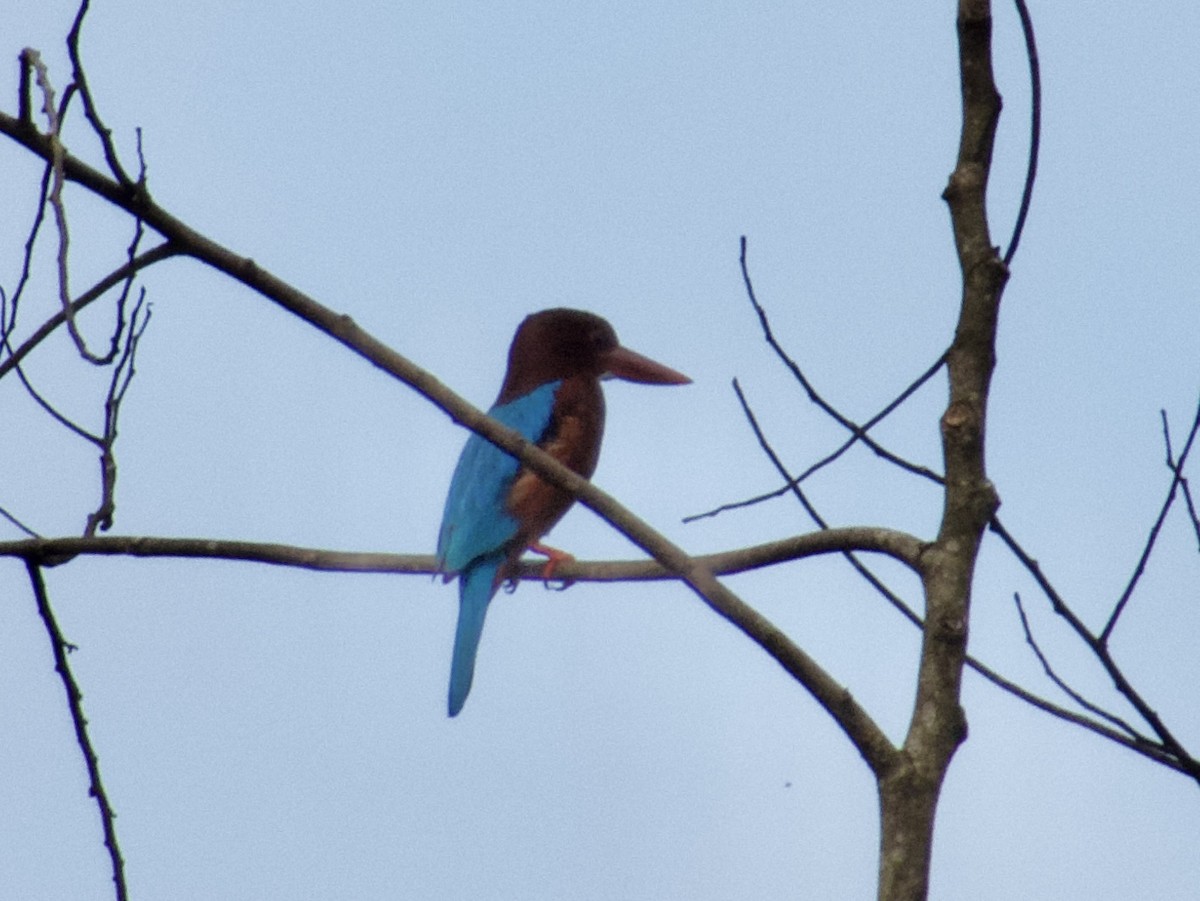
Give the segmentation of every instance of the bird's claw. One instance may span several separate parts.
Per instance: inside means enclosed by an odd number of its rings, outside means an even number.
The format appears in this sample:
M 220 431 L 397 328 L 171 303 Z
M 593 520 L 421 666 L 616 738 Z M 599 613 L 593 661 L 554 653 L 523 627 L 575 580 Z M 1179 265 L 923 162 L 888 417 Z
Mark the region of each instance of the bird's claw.
M 569 578 L 558 580 L 561 584 L 555 586 L 551 584 L 554 580 L 554 573 L 560 564 L 574 562 L 575 558 L 570 554 L 561 550 L 544 545 L 538 541 L 530 545 L 530 550 L 547 557 L 547 561 L 541 572 L 541 578 L 546 589 L 559 591 L 566 590 L 575 581 Z

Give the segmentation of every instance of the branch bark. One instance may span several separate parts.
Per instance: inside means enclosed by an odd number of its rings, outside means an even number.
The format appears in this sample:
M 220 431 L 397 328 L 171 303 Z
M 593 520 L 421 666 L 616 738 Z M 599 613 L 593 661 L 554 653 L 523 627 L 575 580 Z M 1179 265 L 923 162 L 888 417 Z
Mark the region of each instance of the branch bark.
M 440 574 L 433 554 L 405 554 L 335 551 L 264 542 L 137 536 L 87 536 L 79 538 L 39 538 L 0 542 L 0 557 L 17 557 L 41 563 L 60 561 L 82 555 L 221 559 L 254 562 L 331 572 Z M 916 568 L 924 544 L 906 533 L 883 528 L 850 527 L 824 530 L 739 549 L 693 557 L 695 561 L 716 575 L 731 575 L 807 557 L 850 551 L 881 553 Z M 652 560 L 606 561 L 570 560 L 556 566 L 556 580 L 590 582 L 675 580 L 678 574 Z M 539 580 L 545 564 L 541 560 L 530 560 L 522 567 L 519 578 Z
M 966 654 L 971 588 L 980 539 L 999 502 L 985 470 L 985 425 L 999 304 L 1008 271 L 991 242 L 986 215 L 986 191 L 1001 101 L 992 76 L 990 4 L 985 0 L 959 0 L 957 21 L 963 118 L 957 164 L 943 196 L 949 205 L 955 242 L 963 278 L 962 299 L 955 337 L 947 356 L 949 404 L 940 422 L 945 470 L 944 510 L 937 538 L 926 554 L 923 579 L 926 613 L 916 699 L 908 732 L 895 767 L 879 781 L 882 826 L 879 897 L 885 901 L 918 901 L 927 898 L 934 820 L 943 779 L 956 749 L 966 737 L 966 720 L 960 704 L 961 680 Z

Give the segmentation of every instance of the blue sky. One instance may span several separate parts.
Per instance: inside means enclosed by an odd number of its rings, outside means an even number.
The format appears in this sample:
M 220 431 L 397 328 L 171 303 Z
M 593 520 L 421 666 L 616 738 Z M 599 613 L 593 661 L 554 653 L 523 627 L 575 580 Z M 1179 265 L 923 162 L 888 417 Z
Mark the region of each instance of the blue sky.
M 706 553 L 807 531 L 812 523 L 787 499 L 685 527 L 681 517 L 776 487 L 729 388 L 736 375 L 788 464 L 799 470 L 841 441 L 763 346 L 740 284 L 738 238 L 747 235 L 756 287 L 781 338 L 821 390 L 851 416 L 867 418 L 932 362 L 950 340 L 960 290 L 942 190 L 955 158 L 959 108 L 952 4 L 431 4 L 98 3 L 83 45 L 91 84 L 125 154 L 142 127 L 153 195 L 181 218 L 340 311 L 483 407 L 495 396 L 512 330 L 528 311 L 564 304 L 606 315 L 627 344 L 691 375 L 687 390 L 608 385 L 609 427 L 596 482 L 689 550 Z M 804 691 L 679 586 L 525 586 L 494 604 L 469 705 L 455 722 L 443 715 L 456 592 L 426 578 L 316 575 L 234 563 L 82 560 L 48 573 L 113 801 L 135 898 L 872 898 L 877 836 L 874 784 L 858 756 Z M 1158 409 L 1182 438 L 1198 396 L 1200 102 L 1194 89 L 1200 8 L 1172 1 L 1153 8 L 1035 6 L 1046 93 L 1039 189 L 1003 305 L 988 459 L 1006 521 L 1088 623 L 1098 624 L 1125 583 L 1167 486 Z M 172 260 L 143 278 L 155 310 L 123 417 L 116 532 L 267 540 L 350 550 L 430 552 L 463 432 L 427 404 L 270 305 L 193 263 Z M 1187 780 L 1040 714 L 968 676 L 964 694 L 971 731 L 948 776 L 936 837 L 932 898 L 1193 899 L 1200 880 L 1200 807 Z M 0 562 L 0 873 L 6 898 L 109 898 L 97 818 L 21 565 Z M 837 561 L 819 559 L 735 578 L 729 584 L 815 655 L 899 740 L 908 722 L 918 636 Z M 1175 516 L 1113 645 L 1131 677 L 1194 753 L 1198 746 L 1196 540 Z M 49 425 L 10 379 L 0 382 L 0 503 L 47 536 L 78 533 L 97 489 L 94 453 Z M 1022 639 L 1011 595 L 1019 590 L 1048 649 L 1081 691 L 1126 712 L 997 541 L 988 539 L 980 561 L 970 646 L 978 656 L 1058 701 Z M 812 482 L 811 497 L 835 524 L 883 524 L 931 536 L 941 509 L 937 495 L 860 453 Z M 990 202 L 994 241 L 1008 240 L 1025 163 L 1029 92 L 1015 13 L 996 7 L 997 72 L 1005 102 Z M 73 4 L 47 0 L 6 15 L 2 103 L 13 109 L 19 48 L 40 48 L 61 90 Z M 39 168 L 12 145 L 1 145 L 0 284 L 13 285 Z M 130 238 L 125 222 L 78 194 L 72 212 L 77 287 L 109 270 Z M 34 378 L 77 416 L 94 423 L 99 382 L 61 341 L 29 364 Z M 893 448 L 938 468 L 939 380 L 879 431 Z M 552 543 L 592 559 L 632 556 L 632 546 L 583 509 L 556 528 Z M 54 303 L 43 275 L 27 321 Z M 77 121 L 70 149 L 100 159 Z M 98 307 L 82 320 L 99 337 L 111 313 Z M 915 604 L 915 580 L 880 564 Z

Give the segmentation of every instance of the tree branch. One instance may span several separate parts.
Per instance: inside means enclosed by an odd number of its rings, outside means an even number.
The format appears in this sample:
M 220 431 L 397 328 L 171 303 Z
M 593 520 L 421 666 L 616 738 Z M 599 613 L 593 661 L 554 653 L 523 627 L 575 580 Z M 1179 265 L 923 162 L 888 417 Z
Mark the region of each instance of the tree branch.
M 116 834 L 114 813 L 101 779 L 98 760 L 87 729 L 88 724 L 82 708 L 82 694 L 71 671 L 67 655 L 74 648 L 64 638 L 52 610 L 40 566 L 34 559 L 26 559 L 26 566 L 38 609 L 50 641 L 55 661 L 55 668 L 61 679 L 66 695 L 77 742 L 82 753 L 90 782 L 89 794 L 96 799 L 102 823 L 105 844 L 109 855 L 117 901 L 127 901 L 128 893 L 124 871 L 124 865 Z
M 112 556 L 199 558 L 254 562 L 329 572 L 440 574 L 435 555 L 333 551 L 273 543 L 192 538 L 172 538 L 137 536 L 87 536 L 59 538 L 35 538 L 0 542 L 0 557 L 18 557 L 42 563 L 81 555 Z M 909 534 L 881 528 L 850 527 L 820 531 L 739 549 L 698 556 L 692 559 L 716 575 L 731 575 L 814 556 L 851 550 L 884 554 L 915 567 L 923 544 Z M 555 574 L 568 582 L 653 581 L 678 579 L 678 574 L 652 560 L 601 561 L 563 560 Z M 519 578 L 540 581 L 545 561 L 531 559 L 522 565 Z
M 972 584 L 981 536 L 998 503 L 984 465 L 985 425 L 999 303 L 1007 272 L 989 238 L 986 208 L 986 190 L 1000 105 L 992 74 L 990 4 L 985 0 L 959 0 L 958 9 L 959 66 L 963 113 L 958 160 L 943 196 L 949 205 L 956 249 L 963 276 L 962 297 L 956 334 L 946 357 L 950 400 L 941 422 L 945 478 L 943 515 L 935 543 L 926 552 L 923 572 L 926 612 L 915 702 L 903 748 L 902 764 L 882 779 L 879 786 L 882 827 L 879 898 L 883 901 L 918 901 L 927 897 L 933 828 L 941 785 L 956 749 L 966 737 L 966 720 L 960 703 L 962 671 L 965 664 Z
M 748 636 L 808 689 L 823 707 L 831 713 L 874 769 L 886 767 L 895 751 L 882 731 L 836 682 L 778 628 L 720 583 L 713 574 L 606 494 L 509 429 L 487 417 L 424 370 L 358 327 L 349 316 L 339 315 L 277 277 L 188 226 L 154 202 L 143 184 L 131 187 L 114 181 L 65 151 L 61 154 L 63 175 L 147 224 L 186 255 L 198 260 L 244 284 L 321 331 L 357 355 L 406 384 L 458 422 L 508 452 L 552 484 L 572 494 L 663 565 L 680 576 L 705 603 Z M 9 115 L 0 113 L 0 130 L 45 160 L 57 153 L 52 141 Z
M 71 303 L 71 312 L 76 313 L 101 297 L 118 284 L 128 284 L 133 275 L 153 264 L 177 255 L 179 251 L 168 242 L 163 242 L 154 248 L 133 258 L 100 280 Z M 67 313 L 60 309 L 51 316 L 15 350 L 10 348 L 10 355 L 0 362 L 0 379 L 19 363 L 66 320 Z M 3 343 L 8 344 L 7 335 Z
M 1098 638 L 1101 644 L 1107 645 L 1111 636 L 1143 573 L 1152 553 L 1162 526 L 1178 492 L 1179 486 L 1183 480 L 1182 471 L 1200 430 L 1200 405 L 1198 405 L 1195 416 L 1183 449 L 1175 463 L 1168 463 L 1173 475 L 1168 490 L 1157 517 L 1150 529 L 1142 552 L 1126 587 L 1115 604 L 1111 614 Z
M 747 265 L 747 240 L 743 235 L 740 244 L 740 266 L 747 295 L 759 320 L 766 341 L 808 395 L 809 399 L 831 418 L 852 433 L 852 440 L 832 455 L 829 462 L 836 458 L 855 441 L 861 441 L 878 456 L 905 470 L 939 483 L 942 478 L 927 468 L 912 463 L 890 452 L 867 434 L 868 430 L 892 412 L 940 369 L 945 360 L 941 358 L 867 424 L 860 426 L 845 416 L 819 394 L 795 361 L 784 349 L 774 336 L 766 311 L 757 299 Z M 821 463 L 813 469 L 818 469 L 825 464 Z
M 1044 674 L 1064 693 L 1084 709 L 1106 720 L 1124 732 L 1132 739 L 1143 741 L 1149 741 L 1122 719 L 1110 713 L 1087 699 L 1079 692 L 1071 687 L 1056 671 L 1042 650 L 1033 633 L 1019 593 L 1014 593 L 1014 600 L 1026 641 L 1043 667 Z

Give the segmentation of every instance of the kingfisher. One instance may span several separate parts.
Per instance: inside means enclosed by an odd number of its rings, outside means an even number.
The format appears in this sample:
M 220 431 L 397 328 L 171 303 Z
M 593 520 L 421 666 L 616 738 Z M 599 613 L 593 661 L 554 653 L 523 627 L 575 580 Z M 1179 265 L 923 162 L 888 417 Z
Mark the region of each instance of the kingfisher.
M 518 560 L 527 548 L 549 558 L 541 575 L 549 581 L 558 563 L 572 559 L 569 554 L 541 544 L 540 540 L 563 516 L 576 499 L 548 482 L 478 434 L 470 435 L 461 453 L 450 484 L 437 544 L 438 567 L 446 582 L 458 576 L 460 606 L 454 642 L 448 698 L 449 717 L 459 714 L 472 685 L 477 652 L 488 607 L 498 588 L 518 574 Z M 644 384 L 688 385 L 689 377 L 620 345 L 613 327 L 602 317 L 580 310 L 557 308 L 531 314 L 520 324 L 510 346 L 505 379 L 488 415 L 513 429 L 586 479 L 592 476 L 598 461 L 605 415 L 600 379 L 613 377 Z

